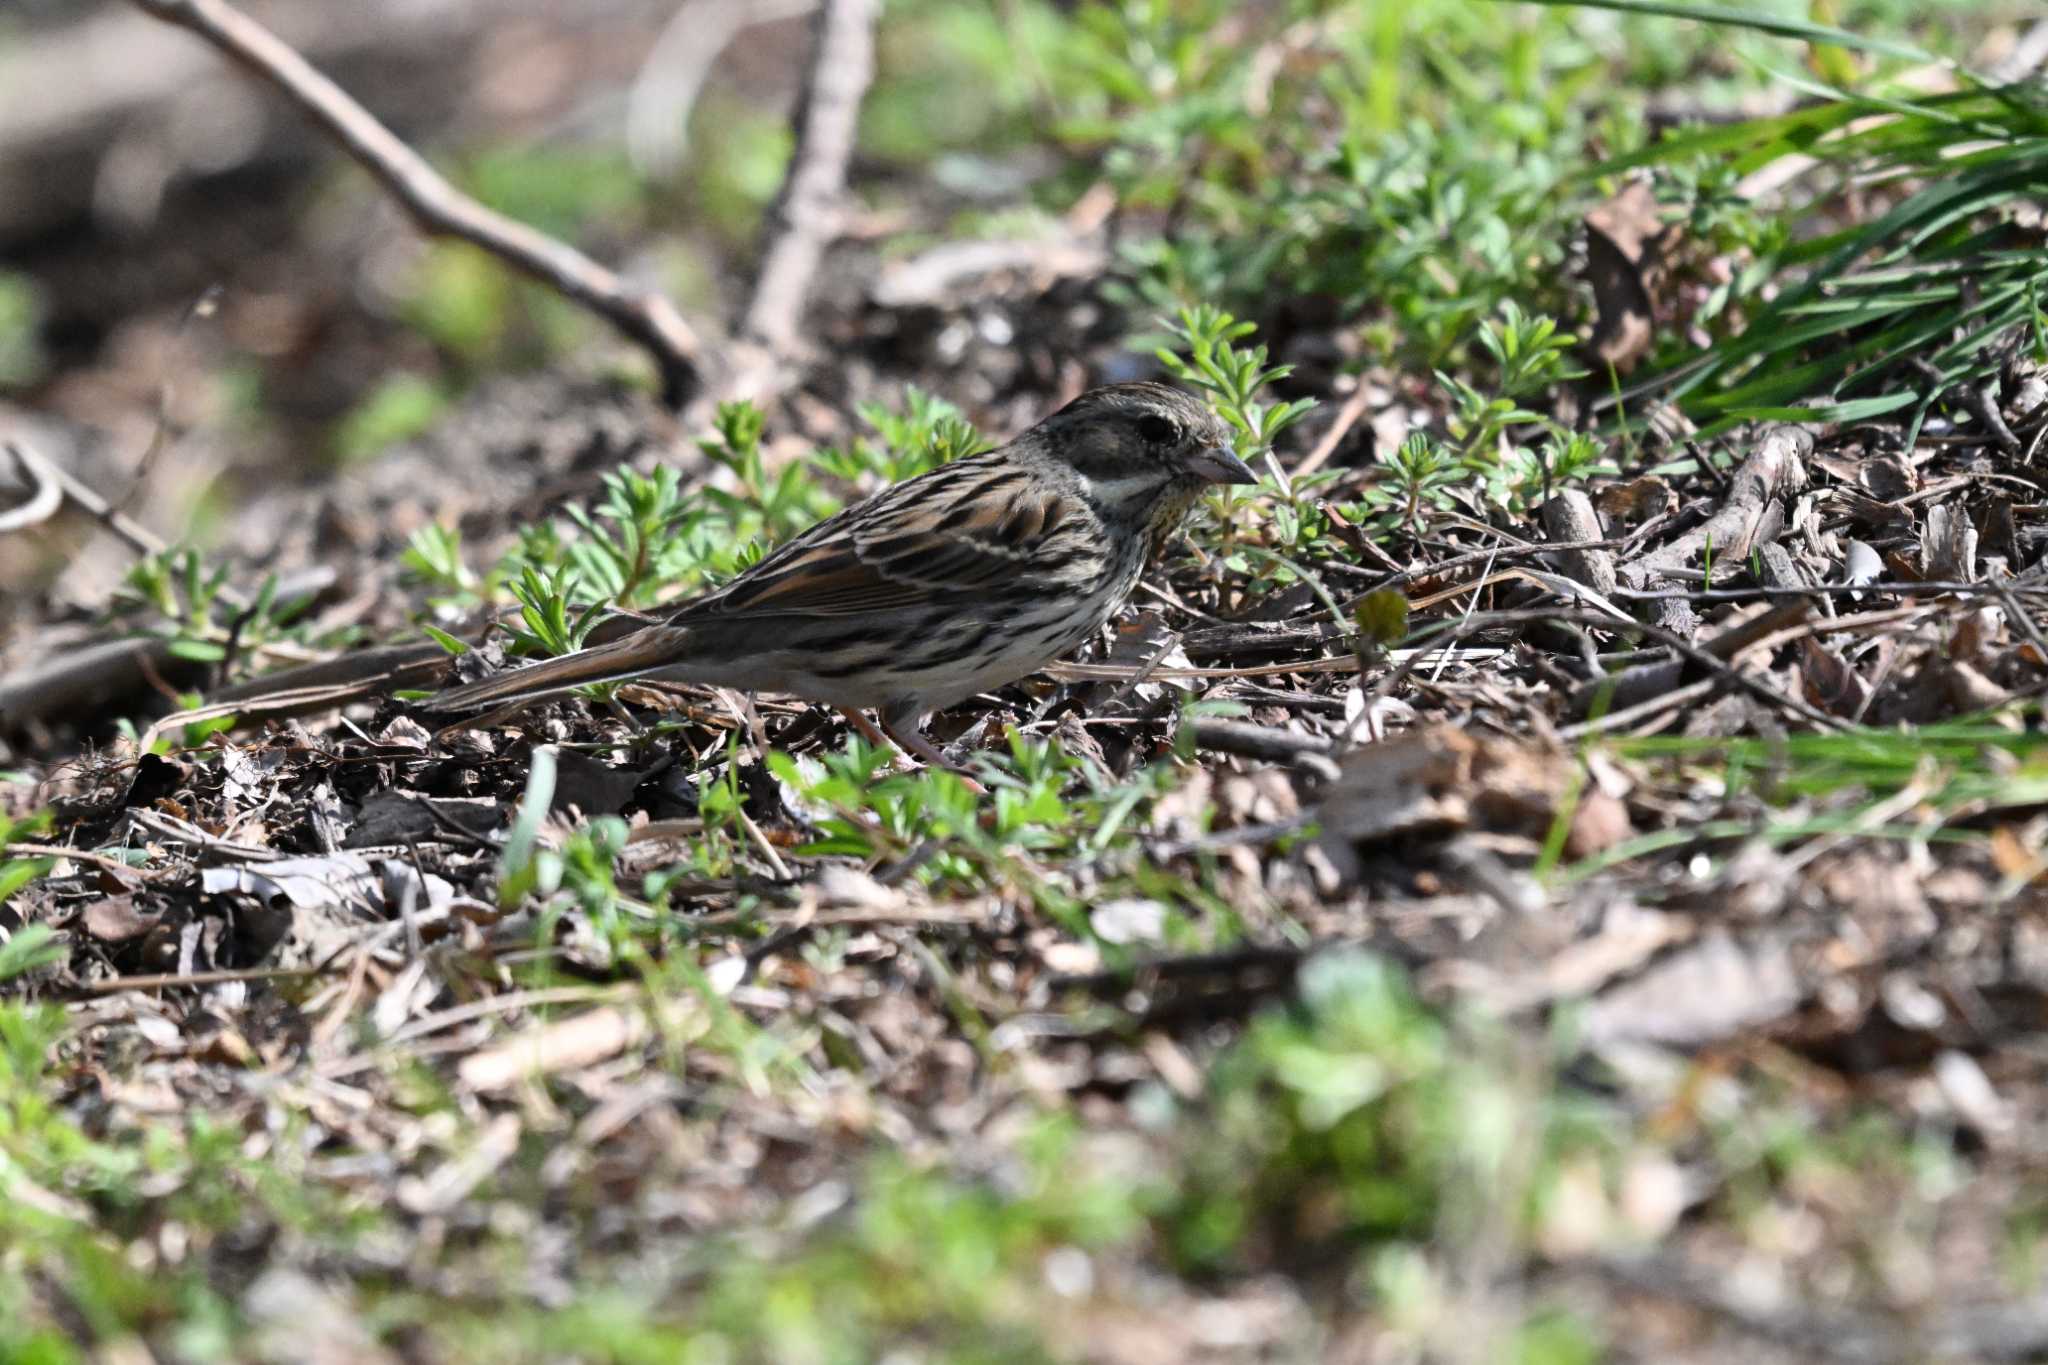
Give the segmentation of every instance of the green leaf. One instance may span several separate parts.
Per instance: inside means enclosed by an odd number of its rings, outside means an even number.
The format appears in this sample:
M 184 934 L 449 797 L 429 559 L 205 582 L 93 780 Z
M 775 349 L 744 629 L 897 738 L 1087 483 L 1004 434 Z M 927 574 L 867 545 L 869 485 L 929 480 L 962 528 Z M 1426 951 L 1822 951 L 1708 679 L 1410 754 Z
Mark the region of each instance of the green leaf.
M 214 642 L 181 637 L 168 642 L 166 651 L 174 657 L 197 662 L 220 662 L 226 658 L 226 646 Z
M 527 786 L 518 811 L 501 851 L 498 899 L 500 907 L 509 910 L 518 904 L 528 892 L 541 889 L 543 865 L 537 846 L 539 832 L 551 807 L 557 773 L 556 752 L 553 746 L 541 746 L 531 751 Z M 554 863 L 558 883 L 559 862 Z
M 1518 0 L 1523 3 L 1564 8 L 1590 8 L 1695 21 L 1704 24 L 1741 28 L 1778 36 L 1855 49 L 1893 57 L 1918 64 L 1946 65 L 1940 58 L 1912 45 L 1852 32 L 1824 24 L 1711 4 L 1683 3 L 1678 0 Z
M 49 926 L 41 923 L 29 923 L 17 929 L 5 943 L 0 943 L 0 981 L 5 981 L 63 960 L 66 951 L 62 944 L 55 942 L 56 934 Z M 0 875 L 0 901 L 8 894 L 5 877 Z M 49 860 L 38 860 L 45 863 L 45 871 Z

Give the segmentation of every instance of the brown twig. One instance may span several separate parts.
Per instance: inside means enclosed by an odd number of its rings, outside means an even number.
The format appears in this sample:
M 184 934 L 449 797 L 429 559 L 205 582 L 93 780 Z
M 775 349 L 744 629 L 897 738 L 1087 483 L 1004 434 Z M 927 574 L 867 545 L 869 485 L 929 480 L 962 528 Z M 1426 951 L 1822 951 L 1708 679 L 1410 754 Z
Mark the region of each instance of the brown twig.
M 766 218 L 762 264 L 739 332 L 781 358 L 800 352 L 803 310 L 826 246 L 839 231 L 847 168 L 853 151 L 860 105 L 873 75 L 874 31 L 880 0 L 825 0 L 814 20 L 814 42 L 795 116 L 796 142 L 789 170 Z
M 1365 591 L 1356 595 L 1344 604 L 1347 610 L 1353 608 L 1372 592 L 1400 586 L 1417 578 L 1440 577 L 1455 569 L 1492 562 L 1507 563 L 1529 558 L 1544 558 L 1566 551 L 1625 548 L 1633 542 L 1633 536 L 1570 542 L 1549 542 L 1483 549 L 1456 555 L 1433 563 L 1420 565 L 1384 576 Z
M 0 678 L 0 728 L 50 716 L 85 712 L 156 678 L 174 660 L 169 637 L 145 635 L 97 642 L 41 661 L 21 671 Z M 317 594 L 333 581 L 334 569 L 316 565 L 280 580 L 276 600 L 285 601 Z M 132 536 L 154 538 L 111 509 L 101 520 L 117 519 L 116 534 L 128 527 L 133 535 L 123 535 L 135 549 L 145 549 Z M 264 694 L 261 678 L 257 682 L 219 690 L 217 699 Z M 246 603 L 245 596 L 224 586 L 218 594 L 223 602 Z M 88 511 L 97 505 L 94 494 L 80 488 Z M 437 645 L 427 647 L 446 659 Z
M 141 556 L 161 555 L 168 547 L 166 543 L 145 527 L 114 507 L 104 498 L 25 444 L 15 441 L 8 445 L 17 460 L 36 479 L 54 485 L 70 500 Z M 246 599 L 224 587 L 218 595 L 222 601 L 238 607 L 246 605 Z
M 1372 390 L 1362 380 L 1338 411 L 1331 424 L 1316 445 L 1294 470 L 1294 477 L 1300 479 L 1317 471 L 1329 460 L 1364 413 L 1371 400 Z
M 1198 749 L 1222 752 L 1269 762 L 1292 763 L 1304 757 L 1329 758 L 1338 748 L 1329 739 L 1228 719 L 1201 717 L 1192 722 L 1193 741 Z
M 205 970 L 186 973 L 164 973 L 121 976 L 76 985 L 66 992 L 75 998 L 95 997 L 136 991 L 227 984 L 284 981 L 322 976 L 333 970 L 332 961 L 311 966 Z
M 0 843 L 0 855 L 12 858 L 56 858 L 99 867 L 149 880 L 165 875 L 163 869 L 149 870 L 104 853 L 64 846 L 25 842 Z
M 1707 674 L 1769 706 L 1777 708 L 1830 732 L 1843 728 L 1840 721 L 1738 669 L 1693 642 L 1651 623 L 1634 622 L 1626 628 L 1670 649 L 1697 670 Z M 1475 631 L 1522 625 L 1554 623 L 1607 630 L 1617 628 L 1611 617 L 1552 609 L 1522 609 L 1477 614 L 1437 628 L 1431 637 L 1440 647 Z M 1419 652 L 1393 671 L 1375 687 L 1372 701 L 1382 699 L 1411 672 L 1423 655 Z M 1833 621 L 1824 624 L 1832 629 L 1841 623 Z
M 456 190 L 418 154 L 284 41 L 222 0 L 132 0 L 143 12 L 192 32 L 270 84 L 326 131 L 398 200 L 424 233 L 458 238 L 482 248 L 599 315 L 651 354 L 661 374 L 664 401 L 679 408 L 699 386 L 700 344 L 691 329 L 665 295 L 630 284 L 570 246 L 479 203 Z
M 137 637 L 96 643 L 0 678 L 0 730 L 85 707 L 96 706 L 139 685 L 149 672 L 171 661 L 170 640 L 153 637 Z
M 1558 740 L 1569 743 L 1591 735 L 1630 726 L 1705 699 L 1720 686 L 1718 678 L 1706 677 L 1684 686 L 1671 688 L 1635 704 L 1599 713 L 1582 722 L 1558 728 Z

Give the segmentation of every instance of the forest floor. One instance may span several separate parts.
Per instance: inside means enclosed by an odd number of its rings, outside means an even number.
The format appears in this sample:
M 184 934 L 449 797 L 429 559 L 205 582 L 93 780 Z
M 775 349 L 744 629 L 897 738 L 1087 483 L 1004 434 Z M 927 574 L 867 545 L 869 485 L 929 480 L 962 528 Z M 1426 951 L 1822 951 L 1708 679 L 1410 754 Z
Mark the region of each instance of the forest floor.
M 470 247 L 422 243 L 370 184 L 271 109 L 237 164 L 165 172 L 146 211 L 111 170 L 96 201 L 0 223 L 0 443 L 0 701 L 0 1361 L 1976 1361 L 2048 1357 L 2048 737 L 2048 347 L 2046 26 L 1986 6 L 1856 6 L 1843 27 L 1437 0 L 1382 28 L 1348 6 L 904 7 L 886 15 L 845 219 L 776 364 L 717 340 L 678 408 L 631 347 Z M 933 717 L 930 732 L 987 790 L 866 745 L 837 715 L 778 697 L 628 688 L 454 728 L 415 705 L 444 678 L 563 647 L 606 612 L 678 601 L 838 506 L 1038 419 L 1089 384 L 1159 372 L 1206 392 L 1265 479 L 1215 495 L 1103 637 L 1059 668 Z M 668 280 L 698 318 L 742 295 L 808 32 L 800 17 L 752 29 L 701 95 L 687 177 L 620 166 L 583 91 L 656 42 L 667 6 L 608 3 L 566 29 L 509 1 L 522 44 L 450 30 L 477 107 L 278 6 L 279 25 L 496 206 Z M 138 179 L 134 107 L 63 127 Z M 35 8 L 0 50 L 59 60 L 75 17 Z M 55 152 L 0 123 L 0 178 Z M 152 22 L 111 4 L 87 16 L 140 43 Z

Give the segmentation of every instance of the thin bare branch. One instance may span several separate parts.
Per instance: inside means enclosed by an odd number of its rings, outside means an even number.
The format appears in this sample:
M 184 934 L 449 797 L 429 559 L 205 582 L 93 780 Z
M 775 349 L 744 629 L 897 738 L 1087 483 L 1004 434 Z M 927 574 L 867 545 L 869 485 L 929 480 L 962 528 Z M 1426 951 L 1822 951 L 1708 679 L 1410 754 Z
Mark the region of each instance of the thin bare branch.
M 63 489 L 47 462 L 31 459 L 25 448 L 10 440 L 0 446 L 13 460 L 28 480 L 32 491 L 25 501 L 0 513 L 0 534 L 22 530 L 45 522 L 60 509 L 64 496 Z
M 9 446 L 19 464 L 35 478 L 59 489 L 63 496 L 98 521 L 139 555 L 149 556 L 163 553 L 169 547 L 161 538 L 113 506 L 109 501 L 24 443 L 16 441 Z M 236 607 L 247 606 L 247 599 L 224 587 L 218 594 L 222 601 Z
M 761 267 L 740 332 L 782 358 L 800 352 L 803 311 L 825 250 L 842 225 L 842 201 L 861 103 L 873 75 L 874 31 L 880 0 L 826 0 L 814 20 L 814 42 L 795 116 L 796 143 L 788 173 L 767 217 Z
M 417 153 L 281 39 L 222 0 L 132 0 L 145 13 L 191 31 L 278 90 L 331 136 L 394 196 L 424 232 L 470 242 L 594 312 L 651 354 L 661 374 L 664 400 L 678 408 L 699 388 L 700 343 L 671 301 L 657 291 L 633 285 L 570 246 L 479 203 L 454 188 Z

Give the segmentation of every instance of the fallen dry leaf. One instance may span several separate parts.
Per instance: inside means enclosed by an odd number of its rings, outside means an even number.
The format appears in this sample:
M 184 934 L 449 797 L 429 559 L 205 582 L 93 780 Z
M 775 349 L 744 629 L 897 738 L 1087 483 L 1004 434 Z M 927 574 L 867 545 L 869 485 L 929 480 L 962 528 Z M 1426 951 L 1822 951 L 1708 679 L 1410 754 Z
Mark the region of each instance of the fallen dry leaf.
M 1597 317 L 1589 343 L 1596 357 L 1625 374 L 1648 352 L 1654 340 L 1660 294 L 1667 276 L 1666 257 L 1677 236 L 1676 226 L 1663 223 L 1651 183 L 1638 178 L 1585 217 L 1587 256 L 1584 274 L 1594 294 Z

